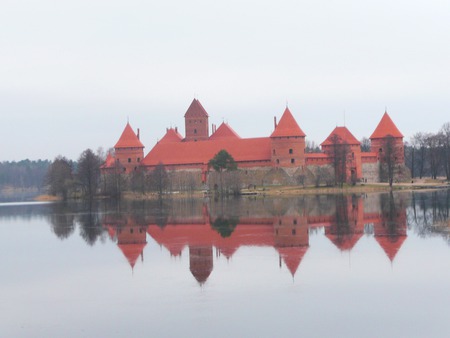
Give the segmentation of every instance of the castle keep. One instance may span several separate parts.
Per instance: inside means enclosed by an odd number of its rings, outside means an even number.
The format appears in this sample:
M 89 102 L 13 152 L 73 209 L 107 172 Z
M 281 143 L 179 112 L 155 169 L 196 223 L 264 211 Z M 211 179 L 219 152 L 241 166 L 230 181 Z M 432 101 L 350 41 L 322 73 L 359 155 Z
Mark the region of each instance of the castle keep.
M 312 184 L 322 177 L 334 177 L 340 174 L 344 181 L 351 183 L 360 182 L 379 182 L 382 165 L 389 159 L 394 161 L 397 167 L 404 168 L 404 151 L 403 136 L 386 111 L 370 137 L 371 143 L 370 152 L 362 152 L 360 143 L 346 127 L 336 127 L 321 144 L 321 152 L 306 152 L 306 135 L 287 107 L 278 122 L 274 118 L 274 130 L 270 136 L 254 138 L 241 138 L 225 121 L 217 128 L 213 124 L 209 135 L 209 115 L 198 100 L 194 99 L 185 114 L 185 138 L 180 134 L 177 128 L 167 128 L 165 134 L 144 157 L 144 147 L 139 138 L 139 129 L 137 135 L 128 122 L 115 147 L 115 155 L 109 154 L 106 161 L 101 168 L 104 173 L 119 166 L 124 173 L 130 173 L 139 169 L 151 170 L 161 163 L 173 175 L 189 173 L 198 184 L 207 183 L 209 175 L 208 163 L 220 150 L 225 149 L 236 161 L 239 171 L 240 181 L 243 186 L 267 184 Z

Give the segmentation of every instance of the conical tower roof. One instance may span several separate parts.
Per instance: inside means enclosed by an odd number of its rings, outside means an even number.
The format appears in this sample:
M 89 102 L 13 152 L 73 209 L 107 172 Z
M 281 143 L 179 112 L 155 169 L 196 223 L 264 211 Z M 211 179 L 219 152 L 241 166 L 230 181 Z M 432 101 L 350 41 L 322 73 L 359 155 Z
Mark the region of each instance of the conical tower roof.
M 206 117 L 210 116 L 208 114 L 201 104 L 197 99 L 194 99 L 186 112 L 184 116 L 185 118 L 188 117 Z
M 299 126 L 296 121 L 289 109 L 287 106 L 278 124 L 273 132 L 270 137 L 283 137 L 294 136 L 305 137 L 306 135 Z
M 383 116 L 378 125 L 373 133 L 370 137 L 370 139 L 372 139 L 383 138 L 389 136 L 396 138 L 403 138 L 403 135 L 399 130 L 390 117 L 386 111 Z
M 129 123 L 128 122 L 118 141 L 114 147 L 115 148 L 144 148 L 144 145 L 142 144 L 137 136 L 131 127 Z

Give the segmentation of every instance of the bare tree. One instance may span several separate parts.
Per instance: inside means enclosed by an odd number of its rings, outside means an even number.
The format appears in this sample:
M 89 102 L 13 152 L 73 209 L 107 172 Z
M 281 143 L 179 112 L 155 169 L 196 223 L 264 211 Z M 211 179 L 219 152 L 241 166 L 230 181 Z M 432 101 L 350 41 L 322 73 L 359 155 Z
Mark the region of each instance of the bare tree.
M 149 181 L 149 186 L 151 190 L 156 191 L 160 196 L 164 192 L 168 190 L 170 181 L 166 170 L 164 165 L 160 162 L 151 173 L 150 173 L 148 177 Z
M 396 147 L 395 138 L 389 135 L 383 140 L 382 148 L 384 152 L 379 154 L 381 155 L 380 162 L 380 179 L 388 181 L 390 187 L 392 187 L 395 176 L 398 172 L 397 163 L 398 165 L 398 159 L 400 156 L 398 147 Z
M 78 161 L 77 179 L 82 189 L 85 198 L 92 199 L 96 193 L 99 186 L 100 180 L 100 166 L 102 162 L 99 156 L 94 153 L 91 149 L 87 149 L 82 152 Z
M 441 156 L 442 152 L 442 134 L 440 133 L 435 134 L 429 133 L 431 134 L 427 134 L 426 140 L 426 144 L 428 149 L 428 161 L 430 166 L 431 178 L 436 179 L 439 173 L 442 164 L 442 160 Z
M 73 169 L 72 162 L 62 156 L 57 156 L 49 167 L 46 176 L 45 181 L 48 188 L 48 192 L 52 195 L 60 196 L 65 201 L 68 197 L 69 193 L 73 187 Z
M 123 192 L 127 187 L 127 183 L 126 176 L 124 173 L 124 167 L 119 161 L 115 161 L 113 167 L 109 169 L 103 173 L 101 178 L 102 182 L 101 186 L 104 194 L 114 198 L 120 198 Z
M 442 161 L 444 167 L 447 180 L 450 180 L 450 122 L 446 122 L 441 128 L 440 133 L 442 135 L 443 157 Z
M 365 137 L 363 138 L 362 138 L 360 142 L 361 144 L 361 152 L 370 152 L 371 148 L 371 142 L 369 138 Z
M 420 179 L 424 176 L 426 168 L 427 155 L 427 151 L 426 140 L 427 136 L 423 133 L 419 132 L 415 134 L 414 134 L 411 140 L 411 144 L 415 145 L 414 146 L 415 152 L 414 159 L 415 163 L 415 167 L 417 167 L 418 174 Z
M 333 161 L 333 167 L 335 171 L 335 185 L 342 187 L 345 182 L 346 182 L 347 178 L 347 160 L 350 153 L 350 148 L 347 142 L 339 137 L 338 135 L 333 135 L 331 138 L 331 153 Z

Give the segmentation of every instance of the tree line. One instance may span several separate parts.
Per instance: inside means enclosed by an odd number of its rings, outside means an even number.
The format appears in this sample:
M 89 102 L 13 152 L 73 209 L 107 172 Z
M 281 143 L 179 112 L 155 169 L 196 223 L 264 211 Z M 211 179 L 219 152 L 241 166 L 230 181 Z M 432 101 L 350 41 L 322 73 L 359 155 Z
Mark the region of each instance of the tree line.
M 445 123 L 438 132 L 432 133 L 428 132 L 428 133 L 421 132 L 415 133 L 405 145 L 405 163 L 408 167 L 410 169 L 412 178 L 417 178 L 430 177 L 434 179 L 441 176 L 447 178 L 445 179 L 450 180 L 450 123 Z
M 44 179 L 51 161 L 47 160 L 40 160 L 34 161 L 27 159 L 16 162 L 17 161 L 8 161 L 0 162 L 0 188 L 8 187 L 17 188 L 35 188 L 40 189 L 43 185 Z

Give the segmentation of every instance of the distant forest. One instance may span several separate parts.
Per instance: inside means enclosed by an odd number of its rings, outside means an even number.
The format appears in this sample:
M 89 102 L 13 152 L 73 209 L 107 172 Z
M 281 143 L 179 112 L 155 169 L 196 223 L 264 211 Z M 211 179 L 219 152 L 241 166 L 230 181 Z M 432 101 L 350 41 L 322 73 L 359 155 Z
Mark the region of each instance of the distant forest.
M 26 159 L 18 162 L 12 161 L 0 162 L 0 190 L 7 187 L 20 188 L 37 188 L 39 189 L 43 187 L 45 177 L 48 169 L 51 163 L 49 160 L 41 160 L 33 161 Z

